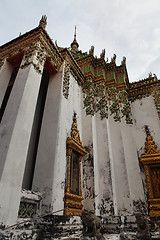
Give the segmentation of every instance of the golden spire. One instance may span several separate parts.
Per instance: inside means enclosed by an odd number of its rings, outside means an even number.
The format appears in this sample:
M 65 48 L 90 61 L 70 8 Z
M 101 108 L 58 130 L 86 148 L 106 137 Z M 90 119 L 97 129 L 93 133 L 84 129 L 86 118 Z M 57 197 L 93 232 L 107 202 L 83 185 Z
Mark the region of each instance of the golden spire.
M 74 51 L 78 51 L 79 44 L 77 43 L 76 36 L 76 25 L 75 28 L 74 38 L 73 42 L 71 44 L 71 49 Z
M 73 120 L 71 133 L 71 137 L 80 144 L 82 144 L 81 139 L 80 141 L 80 136 L 79 131 L 77 125 L 77 114 L 74 112 Z
M 147 136 L 146 139 L 145 146 L 146 154 L 152 154 L 157 152 L 157 146 L 155 144 L 155 142 L 154 142 L 149 130 L 148 126 L 145 126 L 145 131 Z

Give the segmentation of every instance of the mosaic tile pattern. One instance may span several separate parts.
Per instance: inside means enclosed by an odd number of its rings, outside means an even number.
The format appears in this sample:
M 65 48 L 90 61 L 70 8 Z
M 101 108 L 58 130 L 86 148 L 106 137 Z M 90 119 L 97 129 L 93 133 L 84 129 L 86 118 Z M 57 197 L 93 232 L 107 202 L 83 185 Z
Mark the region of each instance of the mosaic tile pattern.
M 92 115 L 92 116 L 97 112 L 99 112 L 101 119 L 106 118 L 108 118 L 108 114 L 113 115 L 114 120 L 120 122 L 121 118 L 125 117 L 125 120 L 127 124 L 132 124 L 133 122 L 132 121 L 130 104 L 128 100 L 128 95 L 126 91 L 127 90 L 119 90 L 115 87 L 106 88 L 104 81 L 96 84 L 91 80 L 93 79 L 89 78 L 88 79 L 83 87 L 84 97 L 84 106 L 87 115 Z

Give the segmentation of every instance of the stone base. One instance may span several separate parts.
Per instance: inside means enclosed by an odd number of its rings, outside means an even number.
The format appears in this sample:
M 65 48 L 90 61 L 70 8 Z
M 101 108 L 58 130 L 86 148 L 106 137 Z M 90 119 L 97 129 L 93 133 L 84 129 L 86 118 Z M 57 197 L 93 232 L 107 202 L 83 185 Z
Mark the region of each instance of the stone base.
M 14 227 L 3 229 L 5 230 L 0 230 L 0 239 L 6 240 L 10 239 L 11 240 L 22 240 L 26 239 L 39 240 L 69 240 L 73 239 L 78 240 L 78 239 L 83 240 L 101 240 L 94 237 L 83 237 L 82 232 L 83 228 L 81 222 L 81 218 L 77 216 L 64 216 L 48 215 L 42 218 L 38 217 L 33 220 L 28 220 L 19 219 L 20 222 L 13 226 Z M 104 239 L 107 240 L 138 240 L 135 219 L 133 216 L 129 216 L 125 217 L 112 217 L 102 218 L 102 228 L 101 232 Z M 151 236 L 150 240 L 154 239 L 156 240 L 160 240 L 160 234 L 157 227 L 158 227 L 157 222 L 160 219 L 156 218 L 150 219 L 151 231 Z
M 118 216 L 107 216 L 109 217 L 102 218 L 102 230 L 104 233 L 108 233 L 112 234 L 124 232 L 136 232 L 137 228 L 137 226 L 135 216 L 126 216 L 122 217 Z

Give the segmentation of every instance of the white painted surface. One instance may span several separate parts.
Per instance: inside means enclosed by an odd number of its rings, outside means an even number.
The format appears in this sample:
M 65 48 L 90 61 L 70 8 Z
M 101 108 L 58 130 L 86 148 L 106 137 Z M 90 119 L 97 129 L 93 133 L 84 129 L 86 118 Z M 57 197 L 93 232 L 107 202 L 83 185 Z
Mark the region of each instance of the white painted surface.
M 21 194 L 21 190 L 26 158 L 32 126 L 37 98 L 41 79 L 41 75 L 37 73 L 32 65 L 29 65 L 28 67 L 19 71 L 8 102 L 2 121 L 0 128 L 0 140 L 1 144 L 0 147 L 1 157 L 2 157 L 4 166 L 0 184 L 0 207 L 1 211 L 0 218 L 0 222 L 9 225 L 15 223 L 17 217 Z M 35 56 L 32 58 L 36 58 Z
M 108 201 L 113 203 L 115 215 L 127 215 L 132 214 L 134 210 L 133 201 L 145 201 L 144 187 L 142 182 L 143 178 L 140 170 L 138 157 L 144 152 L 146 134 L 145 133 L 144 126 L 148 124 L 152 137 L 160 150 L 160 123 L 152 96 L 133 102 L 131 107 L 133 119 L 133 125 L 126 125 L 124 118 L 120 123 L 115 121 L 111 115 L 108 120 L 104 119 L 102 121 L 97 113 L 94 117 L 86 116 L 83 106 L 82 90 L 71 74 L 70 79 L 69 97 L 66 100 L 63 95 L 63 79 L 64 63 L 59 72 L 50 77 L 41 129 L 33 183 L 33 190 L 40 192 L 43 196 L 43 209 L 42 213 L 51 212 L 62 210 L 58 214 L 62 215 L 64 207 L 64 197 L 67 166 L 66 153 L 66 143 L 67 137 L 70 137 L 74 112 L 77 113 L 78 128 L 83 145 L 87 147 L 93 145 L 94 177 L 93 182 L 89 185 L 95 185 L 95 206 L 96 214 L 105 216 L 110 215 L 109 205 Z M 15 223 L 21 196 L 21 189 L 31 131 L 41 78 L 31 65 L 25 69 L 19 70 L 0 128 L 0 150 L 1 154 L 0 169 L 1 182 L 0 183 L 0 205 L 1 209 L 0 218 L 0 222 L 8 224 Z M 0 73 L 0 79 L 3 78 L 0 82 L 0 99 L 3 99 L 4 94 L 13 68 L 6 61 Z M 100 212 L 100 206 L 104 201 L 105 214 Z
M 113 188 L 113 192 L 114 210 L 115 215 L 127 215 L 132 214 L 132 210 L 130 196 L 128 181 L 124 156 L 124 151 L 121 132 L 120 126 L 121 122 L 115 122 L 112 116 L 110 116 L 109 115 L 107 127 L 108 125 L 108 131 L 109 147 L 111 166 L 111 172 Z
M 147 125 L 148 126 L 152 136 L 154 140 L 158 147 L 159 150 L 160 148 L 160 120 L 159 120 L 157 112 L 152 96 L 151 96 L 138 100 L 134 101 L 131 106 L 132 107 L 133 125 L 135 126 L 133 132 L 134 137 L 136 144 L 137 152 L 138 150 L 140 155 L 145 152 L 144 151 L 146 136 L 145 129 L 145 125 Z
M 77 115 L 78 128 L 80 132 L 80 137 L 82 131 L 81 108 L 81 88 L 70 74 L 70 81 L 69 96 L 68 100 L 64 98 L 63 93 L 63 73 L 64 65 L 60 68 L 60 72 L 55 75 L 51 77 L 49 84 L 44 113 L 44 117 L 42 123 L 39 145 L 36 163 L 33 185 L 33 190 L 37 190 L 42 192 L 44 196 L 43 203 L 45 207 L 44 210 L 45 211 L 53 212 L 65 209 L 64 208 L 65 179 L 66 177 L 66 166 L 67 162 L 66 157 L 66 143 L 67 137 L 70 137 L 71 130 L 73 119 L 74 111 Z M 63 210 L 58 213 L 63 215 Z
M 94 127 L 93 133 L 96 135 L 92 138 L 94 139 L 93 143 L 94 155 L 94 161 L 95 191 L 95 199 L 96 211 L 97 215 L 106 216 L 111 214 L 111 210 L 113 202 L 112 189 L 111 172 L 110 165 L 109 152 L 108 139 L 107 124 L 106 119 L 101 120 L 99 114 L 96 114 L 93 121 L 93 129 Z
M 145 200 L 144 192 L 141 174 L 140 169 L 139 162 L 137 154 L 136 144 L 135 140 L 133 136 L 134 126 L 132 125 L 128 125 L 126 124 L 124 119 L 122 119 L 121 125 L 122 143 L 123 141 L 124 154 L 128 180 L 130 196 L 131 200 L 132 200 L 131 203 L 134 210 L 133 202 L 134 203 L 133 201 L 142 201 L 144 204 Z
M 1 106 L 6 90 L 11 76 L 13 69 L 13 67 L 6 59 L 0 71 L 0 106 Z

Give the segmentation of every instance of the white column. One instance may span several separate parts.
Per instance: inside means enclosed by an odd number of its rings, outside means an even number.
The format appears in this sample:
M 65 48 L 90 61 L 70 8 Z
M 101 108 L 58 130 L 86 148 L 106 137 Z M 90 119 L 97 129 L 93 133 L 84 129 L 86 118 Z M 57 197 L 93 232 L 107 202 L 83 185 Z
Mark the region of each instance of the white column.
M 98 159 L 97 143 L 97 139 L 96 122 L 96 116 L 93 116 L 92 119 L 92 126 L 93 142 L 93 152 L 94 168 L 94 179 L 95 201 L 95 211 L 96 215 L 98 215 L 99 217 L 100 213 L 98 208 L 99 200 L 99 176 Z
M 13 69 L 13 67 L 6 59 L 0 71 L 0 106 L 1 106 L 6 90 L 11 76 Z
M 95 192 L 95 198 L 96 214 L 102 216 L 106 216 L 111 215 L 111 214 L 113 207 L 112 185 L 111 177 L 109 153 L 108 139 L 107 124 L 106 119 L 101 120 L 99 114 L 96 114 L 93 120 L 93 142 L 94 156 L 94 160 Z
M 128 125 L 126 124 L 124 119 L 122 119 L 121 128 L 122 139 L 124 151 L 125 161 L 128 179 L 129 189 L 130 193 L 130 197 L 132 201 L 133 209 L 134 212 L 141 211 L 145 208 L 145 199 L 143 186 L 142 182 L 142 178 L 140 170 L 139 162 L 137 154 L 136 144 L 133 135 L 133 130 L 134 126 L 132 125 Z M 137 208 L 139 207 L 140 209 Z
M 20 69 L 17 75 L 16 80 L 11 93 L 1 124 L 0 129 L 0 144 L 1 164 L 1 168 L 2 172 L 0 184 L 0 222 L 4 224 L 9 225 L 15 223 L 18 213 L 21 191 L 22 183 L 26 160 L 27 154 L 34 116 L 39 90 L 41 79 L 41 74 L 37 73 L 32 64 L 24 69 Z M 30 60 L 36 62 L 36 56 L 32 56 Z M 43 70 L 42 65 L 39 69 Z
M 109 147 L 110 158 L 111 164 L 111 172 L 113 188 L 113 193 L 114 211 L 115 215 L 127 215 L 132 214 L 132 210 L 130 196 L 128 181 L 125 162 L 123 145 L 121 133 L 120 124 L 119 122 L 115 122 L 112 116 L 109 116 L 109 118 L 107 122 L 108 131 Z
M 65 137 L 62 135 L 66 134 L 65 123 L 65 115 L 61 120 L 61 106 L 63 98 L 62 91 L 63 69 L 63 64 L 59 72 L 51 76 L 50 79 L 48 89 L 43 117 L 39 142 L 36 161 L 33 183 L 32 187 L 33 191 L 40 191 L 43 195 L 43 210 L 42 208 L 43 213 L 51 212 L 59 210 L 64 208 L 64 204 L 63 200 L 64 196 L 64 190 L 66 167 L 66 136 Z M 56 155 L 59 154 L 59 150 L 62 157 Z M 63 211 L 60 213 L 63 214 Z

